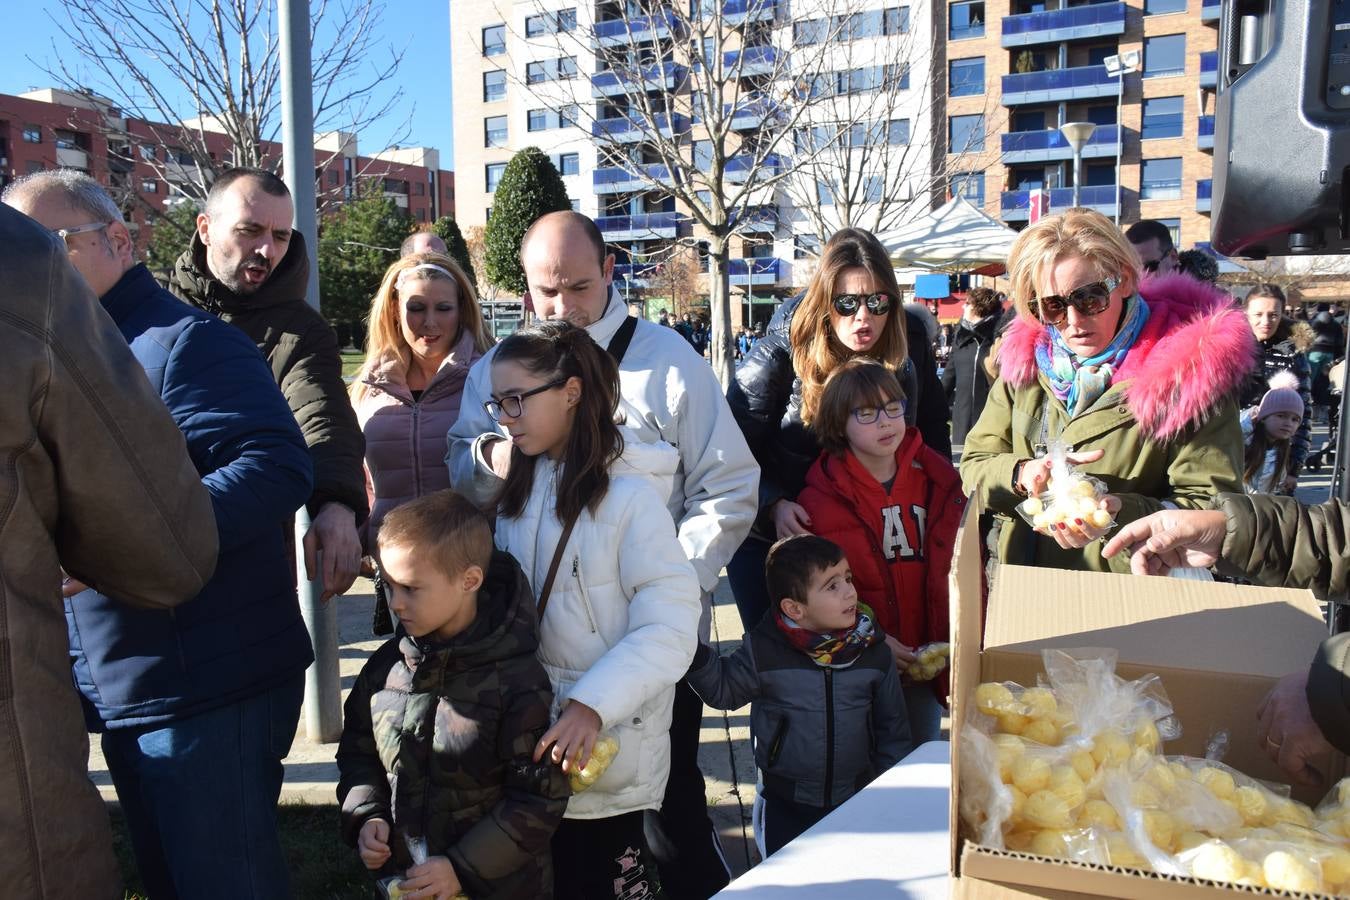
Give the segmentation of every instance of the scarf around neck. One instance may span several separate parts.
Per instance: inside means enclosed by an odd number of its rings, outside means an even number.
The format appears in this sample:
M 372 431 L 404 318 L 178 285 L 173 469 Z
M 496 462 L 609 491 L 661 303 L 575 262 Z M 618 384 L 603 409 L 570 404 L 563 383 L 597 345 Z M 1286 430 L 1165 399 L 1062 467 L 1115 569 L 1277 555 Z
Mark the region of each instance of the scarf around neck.
M 877 642 L 880 636 L 875 626 L 874 613 L 866 604 L 858 602 L 858 620 L 853 627 L 820 633 L 806 629 L 784 616 L 781 611 L 776 611 L 774 617 L 780 630 L 792 645 L 810 657 L 818 666 L 832 668 L 845 668 L 853 664 L 867 647 Z
M 1046 378 L 1055 396 L 1064 404 L 1071 418 L 1079 411 L 1089 409 L 1107 390 L 1115 373 L 1123 364 L 1149 318 L 1149 307 L 1137 291 L 1126 303 L 1121 327 L 1109 345 L 1098 355 L 1081 360 L 1066 344 L 1058 328 L 1046 326 L 1047 335 L 1036 344 L 1036 359 L 1039 370 Z

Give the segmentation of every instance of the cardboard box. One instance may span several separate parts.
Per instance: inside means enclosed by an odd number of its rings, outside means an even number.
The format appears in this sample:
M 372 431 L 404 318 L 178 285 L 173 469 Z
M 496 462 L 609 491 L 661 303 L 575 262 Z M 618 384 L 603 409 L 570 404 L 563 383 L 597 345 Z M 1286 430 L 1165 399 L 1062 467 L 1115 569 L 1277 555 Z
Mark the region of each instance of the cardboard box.
M 1318 603 L 1310 593 L 1157 577 L 1153 578 L 1008 566 L 999 566 L 991 586 L 984 628 L 981 621 L 982 565 L 977 520 L 980 502 L 970 503 L 958 541 L 952 572 L 952 784 L 950 822 L 959 823 L 961 754 L 960 741 L 964 716 L 979 682 L 1012 681 L 1031 687 L 1043 671 L 1041 649 L 1107 647 L 1119 651 L 1118 675 L 1130 680 L 1152 672 L 1159 675 L 1183 728 L 1183 738 L 1165 745 L 1164 753 L 1202 756 L 1210 736 L 1222 728 L 1231 734 L 1230 748 L 1224 762 L 1255 778 L 1286 782 L 1255 740 L 1256 709 L 1276 679 L 1308 666 L 1327 632 Z M 1204 898 L 1252 892 L 1243 888 L 984 848 L 968 840 L 969 828 L 953 827 L 950 858 L 954 897 L 1023 897 Z M 1333 779 L 1345 770 L 1343 758 L 1322 761 Z M 1294 795 L 1315 805 L 1325 789 Z

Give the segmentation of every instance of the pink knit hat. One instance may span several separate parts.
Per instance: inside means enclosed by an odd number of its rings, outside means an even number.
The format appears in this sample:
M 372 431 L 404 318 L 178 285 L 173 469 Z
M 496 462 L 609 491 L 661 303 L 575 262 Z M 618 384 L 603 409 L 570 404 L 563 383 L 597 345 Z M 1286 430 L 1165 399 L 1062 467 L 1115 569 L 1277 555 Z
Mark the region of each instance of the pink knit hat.
M 1298 390 L 1299 386 L 1298 376 L 1288 370 L 1280 370 L 1267 381 L 1271 389 L 1263 395 L 1255 420 L 1260 421 L 1273 414 L 1285 412 L 1297 414 L 1301 418 L 1305 411 L 1304 401 Z

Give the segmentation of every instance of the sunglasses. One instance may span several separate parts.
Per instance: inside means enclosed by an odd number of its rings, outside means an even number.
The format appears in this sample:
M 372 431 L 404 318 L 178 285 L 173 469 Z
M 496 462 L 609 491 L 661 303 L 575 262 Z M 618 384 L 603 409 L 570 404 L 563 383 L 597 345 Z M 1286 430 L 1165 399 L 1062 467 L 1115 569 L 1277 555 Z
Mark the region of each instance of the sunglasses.
M 887 402 L 883 407 L 866 406 L 855 408 L 851 411 L 858 424 L 865 425 L 876 423 L 883 412 L 888 419 L 894 419 L 901 418 L 907 410 L 907 404 L 904 399 Z
M 483 408 L 494 421 L 499 422 L 503 414 L 513 419 L 519 418 L 523 413 L 525 400 L 530 397 L 562 386 L 567 383 L 568 378 L 559 378 L 541 386 L 521 393 L 505 396 L 499 399 L 491 399 L 483 403 Z
M 1058 325 L 1064 322 L 1067 316 L 1067 310 L 1071 306 L 1084 316 L 1096 316 L 1104 312 L 1110 304 L 1111 294 L 1119 285 L 1119 280 L 1115 278 L 1108 278 L 1103 281 L 1092 283 L 1078 287 L 1066 296 L 1055 295 L 1039 298 L 1033 298 L 1030 303 L 1031 312 L 1042 322 L 1052 325 Z
M 880 316 L 888 313 L 894 301 L 890 295 L 885 293 L 875 293 L 867 295 L 853 294 L 842 294 L 834 297 L 832 301 L 833 307 L 838 314 L 845 317 L 855 316 L 864 305 L 871 314 Z

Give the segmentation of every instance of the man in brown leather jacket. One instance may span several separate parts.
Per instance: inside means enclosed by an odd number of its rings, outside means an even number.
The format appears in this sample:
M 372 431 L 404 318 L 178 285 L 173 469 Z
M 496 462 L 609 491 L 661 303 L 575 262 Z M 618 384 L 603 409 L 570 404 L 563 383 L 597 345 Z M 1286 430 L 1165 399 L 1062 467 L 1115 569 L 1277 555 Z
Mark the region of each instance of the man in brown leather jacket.
M 1160 512 L 1126 525 L 1104 548 L 1105 557 L 1128 550 L 1133 573 L 1148 575 L 1166 574 L 1172 567 L 1217 565 L 1220 571 L 1268 586 L 1310 589 L 1318 596 L 1343 595 L 1350 586 L 1350 506 L 1336 499 L 1317 506 L 1305 506 L 1290 496 L 1219 494 L 1215 510 Z M 1308 671 L 1293 673 L 1278 682 L 1258 711 L 1257 738 L 1271 758 L 1292 777 L 1307 784 L 1319 784 L 1323 777 L 1309 762 L 1334 748 L 1350 753 L 1350 632 L 1323 641 Z
M 71 674 L 61 595 L 61 571 L 133 606 L 168 608 L 196 596 L 213 572 L 218 539 L 210 498 L 186 452 L 184 438 L 119 333 L 67 259 L 62 240 L 9 207 L 0 205 L 0 366 L 6 388 L 0 400 L 0 604 L 0 809 L 0 883 L 11 897 L 122 897 L 105 808 L 87 774 L 88 745 L 85 726 Z

